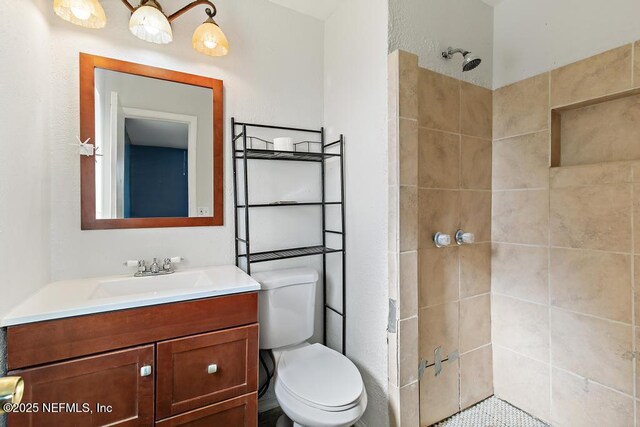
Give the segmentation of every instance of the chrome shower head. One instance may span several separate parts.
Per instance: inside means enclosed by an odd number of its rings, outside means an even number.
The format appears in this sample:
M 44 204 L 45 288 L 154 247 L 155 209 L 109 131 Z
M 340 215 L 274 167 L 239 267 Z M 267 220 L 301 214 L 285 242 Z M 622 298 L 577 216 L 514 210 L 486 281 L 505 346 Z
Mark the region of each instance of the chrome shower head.
M 463 55 L 464 59 L 462 69 L 463 72 L 469 71 L 475 69 L 481 62 L 481 58 L 472 54 L 472 53 L 463 49 L 449 47 L 447 50 L 442 52 L 442 57 L 446 59 L 451 59 L 455 53 L 459 53 Z

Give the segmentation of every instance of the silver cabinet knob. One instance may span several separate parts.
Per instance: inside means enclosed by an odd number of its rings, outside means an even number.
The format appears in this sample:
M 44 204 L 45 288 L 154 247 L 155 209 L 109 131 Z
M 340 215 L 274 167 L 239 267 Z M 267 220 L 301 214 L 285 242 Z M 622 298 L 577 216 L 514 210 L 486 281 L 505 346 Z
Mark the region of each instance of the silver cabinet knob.
M 458 230 L 456 233 L 455 238 L 456 242 L 458 245 L 467 244 L 471 244 L 475 242 L 475 236 L 473 233 L 465 232 L 461 231 L 463 230 Z
M 450 245 L 451 243 L 451 236 L 443 233 L 437 232 L 433 237 L 433 241 L 436 247 L 440 248 L 441 247 L 446 247 Z
M 145 365 L 140 368 L 140 375 L 141 377 L 145 377 L 151 375 L 152 371 L 152 367 L 149 365 Z
M 207 368 L 207 372 L 208 374 L 212 374 L 216 373 L 218 369 L 217 364 L 209 364 Z

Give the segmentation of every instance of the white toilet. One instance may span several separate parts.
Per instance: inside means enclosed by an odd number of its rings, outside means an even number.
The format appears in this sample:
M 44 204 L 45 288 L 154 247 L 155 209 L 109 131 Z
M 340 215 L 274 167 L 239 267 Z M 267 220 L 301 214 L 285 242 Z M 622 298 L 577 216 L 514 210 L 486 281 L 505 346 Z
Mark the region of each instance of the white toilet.
M 313 335 L 314 325 L 315 291 L 318 273 L 309 267 L 256 273 L 253 278 L 262 284 L 259 295 L 260 348 L 273 350 L 276 362 L 275 391 L 278 402 L 286 416 L 278 420 L 278 427 L 290 425 L 316 427 L 345 427 L 353 425 L 364 413 L 367 403 L 367 396 L 361 376 L 355 365 L 343 355 L 320 344 L 310 344 L 305 341 Z

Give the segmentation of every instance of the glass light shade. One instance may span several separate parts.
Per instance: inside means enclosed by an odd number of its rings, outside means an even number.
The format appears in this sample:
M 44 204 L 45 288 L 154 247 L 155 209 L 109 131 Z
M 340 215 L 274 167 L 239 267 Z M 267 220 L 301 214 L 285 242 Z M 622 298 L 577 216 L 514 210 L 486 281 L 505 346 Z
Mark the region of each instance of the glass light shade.
M 105 27 L 106 23 L 106 16 L 103 8 L 98 0 L 54 0 L 54 10 L 57 15 L 63 19 L 76 25 L 95 29 Z
M 193 35 L 192 42 L 193 48 L 197 51 L 206 55 L 213 56 L 223 56 L 228 54 L 229 48 L 228 40 L 218 25 L 211 18 L 196 28 Z
M 153 6 L 148 5 L 144 5 L 137 8 L 131 16 L 129 24 L 130 31 L 137 37 L 146 41 L 159 44 L 168 44 L 173 40 L 171 24 L 161 10 Z

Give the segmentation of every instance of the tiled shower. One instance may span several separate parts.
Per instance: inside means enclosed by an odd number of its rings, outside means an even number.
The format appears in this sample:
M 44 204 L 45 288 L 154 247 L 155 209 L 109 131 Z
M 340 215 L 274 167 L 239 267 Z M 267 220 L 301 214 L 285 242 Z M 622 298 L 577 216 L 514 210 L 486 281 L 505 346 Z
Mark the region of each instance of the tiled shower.
M 636 366 L 640 339 L 640 300 L 635 289 L 640 278 L 640 44 L 624 46 L 492 91 L 418 67 L 418 56 L 398 51 L 389 56 L 390 241 L 389 245 L 391 314 L 389 329 L 389 386 L 394 423 L 404 426 L 430 426 L 494 394 L 552 426 L 638 426 L 639 377 Z M 475 244 L 435 248 L 431 238 L 436 231 L 453 235 L 459 229 L 476 234 Z

